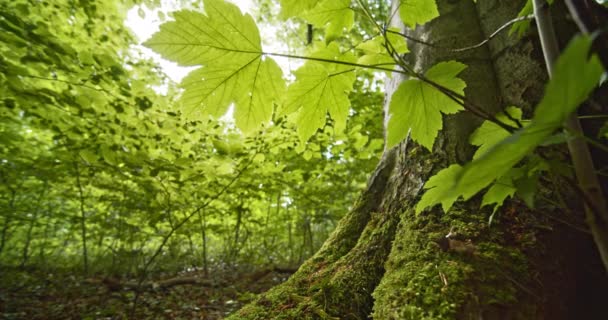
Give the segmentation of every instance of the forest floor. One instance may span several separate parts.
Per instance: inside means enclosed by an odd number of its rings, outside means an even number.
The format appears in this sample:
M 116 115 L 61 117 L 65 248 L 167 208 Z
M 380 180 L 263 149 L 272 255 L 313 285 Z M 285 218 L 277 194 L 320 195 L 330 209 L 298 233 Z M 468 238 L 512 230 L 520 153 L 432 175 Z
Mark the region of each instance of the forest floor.
M 214 272 L 206 276 L 203 271 L 187 271 L 168 277 L 163 275 L 145 282 L 146 287 L 137 293 L 133 286 L 137 282 L 133 280 L 102 277 L 89 277 L 85 279 L 66 272 L 56 272 L 52 273 L 32 270 L 23 270 L 12 268 L 0 268 L 0 320 L 25 319 L 158 319 L 221 319 L 251 300 L 258 294 L 286 280 L 294 270 L 272 269 L 265 269 L 252 272 Z M 133 308 L 135 300 L 137 308 Z

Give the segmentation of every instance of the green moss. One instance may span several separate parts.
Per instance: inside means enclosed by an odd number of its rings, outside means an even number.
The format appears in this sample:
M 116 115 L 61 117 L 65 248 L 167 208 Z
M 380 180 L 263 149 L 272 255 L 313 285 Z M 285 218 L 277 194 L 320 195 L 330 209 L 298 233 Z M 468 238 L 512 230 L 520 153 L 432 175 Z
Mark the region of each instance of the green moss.
M 388 255 L 392 238 L 396 228 L 398 216 L 385 213 L 372 212 L 366 227 L 351 250 L 335 261 L 330 262 L 326 255 L 319 255 L 305 263 L 288 281 L 262 295 L 254 302 L 244 307 L 229 319 L 357 319 L 366 318 L 371 311 L 373 301 L 370 294 L 379 282 L 384 272 L 383 264 Z
M 376 301 L 374 308 L 374 319 L 452 319 L 479 315 L 494 314 L 495 310 L 518 304 L 522 301 L 521 291 L 514 279 L 522 283 L 528 282 L 527 270 L 524 256 L 520 249 L 509 245 L 504 239 L 503 233 L 496 229 L 491 230 L 485 227 L 485 216 L 471 211 L 457 209 L 445 215 L 440 213 L 417 216 L 410 210 L 405 213 L 397 233 L 391 254 L 387 263 L 387 272 L 373 295 Z M 471 239 L 476 249 L 474 254 L 459 253 L 451 250 L 442 251 L 435 241 L 448 233 L 451 229 L 467 239 Z M 532 317 L 533 311 L 519 305 L 520 315 L 514 315 L 514 319 L 527 319 Z

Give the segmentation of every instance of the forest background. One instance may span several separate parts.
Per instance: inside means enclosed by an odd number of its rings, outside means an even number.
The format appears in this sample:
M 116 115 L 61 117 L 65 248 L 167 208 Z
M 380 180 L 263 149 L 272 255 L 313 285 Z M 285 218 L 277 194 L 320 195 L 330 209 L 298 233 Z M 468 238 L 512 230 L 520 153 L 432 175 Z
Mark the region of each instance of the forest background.
M 335 132 L 330 124 L 307 142 L 299 140 L 292 125 L 282 120 L 245 137 L 234 125 L 234 121 L 185 113 L 176 100 L 180 90 L 151 59 L 138 52 L 134 35 L 124 24 L 128 10 L 137 5 L 138 15 L 155 14 L 158 21 L 171 18 L 162 11 L 152 11 L 161 4 L 156 1 L 65 1 L 10 1 L 1 3 L 1 76 L 0 183 L 0 251 L 3 279 L 17 286 L 36 283 L 41 279 L 22 274 L 15 279 L 12 267 L 38 273 L 59 286 L 68 274 L 91 279 L 135 279 L 173 275 L 188 270 L 207 275 L 273 268 L 293 269 L 316 251 L 363 187 L 383 148 L 381 115 L 383 95 L 381 86 L 371 73 L 359 75 L 352 93 L 352 116 L 344 132 Z M 288 41 L 290 53 L 306 51 L 306 24 L 295 23 L 287 28 L 277 28 L 278 36 Z M 276 23 L 277 3 L 261 1 L 256 15 L 268 23 Z M 177 7 L 198 8 L 203 4 L 183 1 Z M 88 314 L 76 305 L 65 301 L 66 309 L 74 305 L 82 315 Z
M 37 1 L 19 0 L 1 4 L 1 87 L 2 93 L 0 175 L 1 180 L 0 253 L 6 290 L 0 297 L 8 318 L 32 316 L 50 305 L 30 307 L 16 301 L 30 295 L 60 301 L 53 314 L 73 313 L 83 317 L 116 316 L 149 317 L 160 312 L 171 318 L 223 314 L 252 299 L 250 285 L 265 277 L 276 284 L 319 250 L 341 218 L 354 206 L 385 149 L 410 138 L 430 151 L 442 123 L 426 119 L 426 127 L 394 124 L 404 116 L 394 109 L 384 110 L 383 81 L 400 56 L 409 51 L 403 35 L 397 30 L 379 35 L 375 21 L 390 21 L 390 3 L 383 1 L 357 1 L 357 10 L 351 10 L 350 1 L 325 2 L 342 16 L 311 13 L 283 23 L 284 19 L 297 13 L 298 2 L 258 1 L 255 14 L 258 23 L 274 26 L 272 40 L 283 42 L 285 51 L 275 55 L 299 60 L 299 71 L 284 77 L 270 57 L 274 54 L 242 51 L 241 43 L 259 37 L 251 27 L 242 42 L 227 38 L 223 46 L 235 45 L 233 52 L 256 55 L 260 82 L 253 81 L 251 92 L 245 92 L 236 85 L 252 80 L 245 74 L 222 86 L 223 94 L 215 94 L 199 79 L 222 77 L 244 58 L 230 53 L 234 66 L 217 56 L 217 52 L 189 54 L 163 43 L 166 36 L 201 18 L 191 11 L 174 15 L 156 11 L 159 20 L 172 21 L 145 45 L 182 64 L 206 66 L 186 77 L 180 87 L 165 76 L 153 60 L 147 59 L 133 45 L 136 40 L 124 24 L 127 11 L 136 4 L 142 17 L 159 4 L 155 1 Z M 564 164 L 530 156 L 518 170 L 505 172 L 518 162 L 499 163 L 502 171 L 483 185 L 454 183 L 453 194 L 436 187 L 456 179 L 455 166 L 439 172 L 425 188 L 435 190 L 425 194 L 415 211 L 441 203 L 446 213 L 459 196 L 469 198 L 492 183 L 481 205 L 491 205 L 488 224 L 505 199 L 516 196 L 532 207 L 540 172 L 564 168 Z M 595 57 L 587 61 L 584 54 L 591 43 L 586 38 L 577 42 L 566 65 L 583 65 L 584 83 L 574 88 L 577 98 L 564 108 L 576 108 L 599 81 L 603 70 Z M 481 136 L 492 124 L 524 130 L 521 110 L 514 108 L 497 117 L 490 116 L 472 143 L 480 147 L 476 159 L 509 134 Z M 444 90 L 467 109 L 463 95 L 464 82 L 455 76 L 466 66 L 448 61 L 435 69 L 434 75 L 443 81 L 447 74 L 453 79 L 430 96 L 434 98 Z M 527 148 L 564 144 L 569 137 L 553 132 L 562 127 L 560 121 L 542 129 L 549 133 Z M 435 18 L 439 14 L 419 3 L 420 13 L 400 18 L 412 28 Z M 245 26 L 254 22 L 223 1 L 206 2 Z M 512 38 L 528 33 L 530 1 L 510 28 Z M 323 80 L 335 90 L 316 92 L 309 86 L 311 74 L 323 74 L 325 64 L 332 75 Z M 245 278 L 247 283 L 218 298 L 212 289 L 230 287 Z M 436 115 L 456 113 L 462 108 L 447 102 Z M 182 285 L 194 285 L 199 291 L 185 300 Z M 303 108 L 318 98 L 328 104 L 320 109 Z M 182 2 L 183 7 L 199 11 L 203 4 Z M 604 125 L 592 139 L 604 139 L 608 131 Z M 89 297 L 72 304 L 68 293 Z M 250 98 L 253 108 L 244 110 L 242 97 Z M 203 91 L 209 98 L 193 103 Z M 109 295 L 115 301 L 99 305 Z M 529 179 L 514 176 L 523 170 Z M 531 123 L 549 115 L 540 113 Z M 426 75 L 434 82 L 432 68 Z M 297 95 L 307 90 L 314 94 Z M 200 305 L 210 305 L 211 312 Z

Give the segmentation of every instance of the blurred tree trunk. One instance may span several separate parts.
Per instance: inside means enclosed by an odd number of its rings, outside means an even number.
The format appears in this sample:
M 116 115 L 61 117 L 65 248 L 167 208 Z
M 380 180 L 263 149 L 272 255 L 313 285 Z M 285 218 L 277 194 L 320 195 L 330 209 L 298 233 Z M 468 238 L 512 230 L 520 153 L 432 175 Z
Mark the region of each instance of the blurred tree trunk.
M 37 220 L 41 205 L 41 201 L 45 194 L 47 190 L 48 186 L 47 181 L 45 181 L 38 196 L 36 202 L 32 215 L 28 218 L 30 219 L 25 241 L 22 252 L 22 259 L 20 265 L 21 267 L 25 267 L 28 261 L 30 256 L 30 252 L 29 252 L 32 239 L 32 235 L 34 227 L 38 222 Z
M 580 203 L 564 199 L 574 210 L 568 210 L 544 200 L 558 198 L 557 193 L 541 189 L 536 211 L 529 209 L 517 200 L 507 202 L 497 214 L 492 226 L 488 226 L 489 209 L 479 209 L 479 197 L 457 204 L 446 214 L 438 206 L 417 216 L 413 209 L 421 196 L 423 183 L 439 170 L 453 163 L 463 163 L 469 160 L 474 150 L 468 142 L 469 135 L 482 121 L 469 114 L 460 114 L 444 117 L 444 128 L 435 143 L 433 154 L 409 140 L 385 153 L 359 199 L 318 252 L 310 259 L 286 282 L 272 289 L 233 315 L 233 319 L 403 319 L 605 319 L 604 304 L 608 295 L 608 280 L 584 223 Z M 410 36 L 435 44 L 431 46 L 410 43 L 411 63 L 418 70 L 424 70 L 441 61 L 458 59 L 469 67 L 460 75 L 467 82 L 466 95 L 471 101 L 493 113 L 512 105 L 521 106 L 528 115 L 542 95 L 547 78 L 538 41 L 534 31 L 520 39 L 504 32 L 482 47 L 456 53 L 449 48 L 463 48 L 479 43 L 508 21 L 515 17 L 525 1 L 463 1 L 439 0 L 440 17 L 410 33 Z M 388 98 L 403 79 L 395 76 L 386 87 Z M 557 25 L 564 24 L 563 5 L 556 0 Z M 460 237 L 462 242 L 438 244 L 450 232 Z M 562 33 L 565 42 L 572 35 Z

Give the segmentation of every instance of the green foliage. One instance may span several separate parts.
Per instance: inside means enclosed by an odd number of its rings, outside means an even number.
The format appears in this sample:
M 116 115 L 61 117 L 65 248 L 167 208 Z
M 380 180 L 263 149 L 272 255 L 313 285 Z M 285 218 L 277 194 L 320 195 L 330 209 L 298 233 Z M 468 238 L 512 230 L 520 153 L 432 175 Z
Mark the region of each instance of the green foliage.
M 251 16 L 241 14 L 232 4 L 210 0 L 205 12 L 181 11 L 148 42 L 182 64 L 203 65 L 185 80 L 186 85 L 194 77 L 206 77 L 208 81 L 200 81 L 183 91 L 164 77 L 152 62 L 140 59 L 130 32 L 122 25 L 125 18 L 121 11 L 133 3 L 108 0 L 76 5 L 69 1 L 55 1 L 52 7 L 36 1 L 20 0 L 0 3 L 0 137 L 0 253 L 3 263 L 82 267 L 85 242 L 90 271 L 137 273 L 167 237 L 167 241 L 151 270 L 181 270 L 185 265 L 243 264 L 297 264 L 315 252 L 365 184 L 367 172 L 371 171 L 382 148 L 381 108 L 382 96 L 377 81 L 369 74 L 344 73 L 349 87 L 340 93 L 347 106 L 325 105 L 334 119 L 303 144 L 293 123 L 280 118 L 255 134 L 243 135 L 269 123 L 274 103 L 284 100 L 285 82 L 276 63 L 261 52 L 259 35 Z M 189 32 L 204 25 L 205 33 L 199 32 L 180 48 L 171 32 Z M 206 116 L 223 114 L 231 103 L 235 103 L 235 125 Z M 338 51 L 335 44 L 320 48 L 317 56 L 334 58 Z M 188 96 L 203 99 L 199 106 L 188 106 Z M 211 93 L 210 86 L 219 84 L 209 77 L 222 77 L 225 81 Z M 168 94 L 162 96 L 153 89 L 166 85 Z M 245 66 L 242 71 L 231 69 L 224 64 Z M 328 83 L 340 79 L 340 75 L 326 76 Z M 344 54 L 345 61 L 355 61 L 354 54 Z M 328 73 L 338 71 L 319 63 Z M 202 25 L 189 25 L 192 18 Z
M 441 171 L 427 182 L 425 188 L 430 189 L 423 197 L 417 207 L 418 212 L 429 206 L 441 203 L 446 211 L 455 200 L 461 196 L 466 200 L 473 196 L 496 180 L 510 185 L 509 181 L 514 177 L 512 168 L 528 155 L 538 146 L 548 139 L 563 123 L 570 114 L 582 103 L 597 84 L 603 71 L 601 64 L 596 56 L 587 56 L 591 45 L 591 39 L 586 37 L 577 37 L 572 41 L 556 63 L 554 76 L 547 86 L 544 97 L 537 107 L 533 118 L 528 126 L 509 135 L 491 147 L 481 143 L 484 152 L 476 154 L 476 158 L 471 162 L 463 167 L 452 166 Z M 484 200 L 484 204 L 500 202 L 508 194 L 512 194 L 511 190 L 503 189 L 497 197 L 496 187 L 488 197 Z M 479 133 L 473 135 L 473 141 L 479 142 Z M 501 136 L 491 135 L 490 141 Z M 487 130 L 487 126 L 482 126 L 481 130 Z M 512 174 L 505 176 L 508 172 Z
M 441 61 L 421 75 L 404 66 L 398 56 L 410 54 L 404 37 L 396 30 L 381 27 L 389 15 L 380 3 L 341 1 L 281 1 L 281 18 L 292 19 L 276 30 L 282 35 L 303 31 L 304 22 L 315 25 L 315 32 L 322 30 L 309 47 L 288 48 L 289 54 L 263 51 L 260 33 L 252 17 L 225 0 L 204 0 L 204 11 L 181 10 L 176 12 L 145 45 L 180 65 L 197 67 L 177 86 L 164 77 L 152 62 L 140 59 L 131 47 L 135 41 L 122 24 L 125 17 L 120 12 L 132 2 L 104 0 L 93 3 L 58 0 L 51 6 L 32 0 L 0 2 L 0 196 L 2 242 L 0 250 L 3 260 L 12 263 L 48 263 L 77 265 L 75 257 L 89 256 L 92 268 L 137 273 L 159 247 L 161 253 L 152 268 L 176 270 L 190 264 L 298 264 L 318 248 L 364 186 L 382 148 L 382 82 L 372 71 L 386 72 L 398 64 L 408 77 L 390 99 L 386 147 L 396 146 L 410 133 L 412 139 L 430 151 L 443 124 L 443 116 L 462 111 L 465 82 L 457 77 L 467 66 L 457 61 Z M 479 147 L 470 164 L 449 166 L 427 181 L 417 212 L 440 203 L 446 212 L 461 197 L 467 199 L 487 187 L 481 206 L 493 206 L 494 212 L 508 198 L 517 195 L 533 206 L 536 185 L 541 171 L 554 170 L 557 164 L 532 154 L 538 146 L 564 142 L 568 135 L 554 135 L 568 115 L 575 110 L 596 84 L 602 70 L 596 57 L 588 58 L 590 39 L 576 38 L 558 62 L 554 77 L 530 121 L 522 120 L 522 111 L 512 106 L 484 123 L 471 135 L 470 143 Z M 434 1 L 400 0 L 399 14 L 410 30 L 433 19 L 439 15 Z M 304 59 L 303 64 L 287 77 L 272 57 L 278 56 Z M 234 105 L 234 122 L 219 120 Z M 153 90 L 161 86 L 168 88 L 163 95 Z M 503 129 L 521 125 L 514 133 Z M 300 42 L 287 38 L 289 45 Z M 148 14 L 139 6 L 140 15 Z
M 457 164 L 453 164 L 442 170 L 432 177 L 425 183 L 424 188 L 426 191 L 421 199 L 416 206 L 416 212 L 419 213 L 425 208 L 441 203 L 444 212 L 448 212 L 451 207 L 458 198 L 459 197 L 451 195 L 451 190 L 453 187 L 454 183 L 461 174 L 463 167 Z
M 474 131 L 470 138 L 470 143 L 475 146 L 479 147 L 473 157 L 473 159 L 479 158 L 500 142 L 510 136 L 510 133 L 505 129 L 494 122 L 487 120 L 482 123 L 482 125 Z M 507 107 L 504 112 L 497 115 L 496 119 L 502 123 L 517 129 L 522 121 L 522 110 L 516 107 Z
M 206 14 L 190 11 L 181 11 L 174 14 L 175 21 L 163 24 L 160 31 L 144 44 L 157 51 L 165 58 L 186 66 L 203 66 L 188 75 L 181 83 L 185 90 L 180 100 L 184 106 L 186 114 L 190 117 L 196 117 L 198 112 L 202 113 L 200 119 L 207 115 L 219 117 L 226 113 L 229 105 L 235 103 L 235 120 L 238 127 L 246 133 L 251 132 L 271 119 L 273 103 L 283 95 L 284 83 L 281 70 L 271 58 L 263 57 L 259 32 L 255 23 L 250 15 L 242 15 L 237 6 L 227 2 L 206 0 L 204 4 Z
M 317 0 L 280 0 L 281 10 L 281 17 L 284 19 L 292 18 L 293 17 L 300 16 L 307 12 L 320 2 Z
M 515 23 L 511 28 L 508 34 L 512 34 L 516 33 L 520 37 L 522 36 L 529 30 L 531 21 L 529 20 L 520 21 Z M 520 11 L 517 16 L 519 18 L 525 17 L 529 15 L 533 14 L 533 7 L 532 0 L 527 0 L 524 6 Z M 548 4 L 553 4 L 553 0 L 547 0 Z
M 442 127 L 442 114 L 453 114 L 463 109 L 460 105 L 439 91 L 429 83 L 416 79 L 412 79 L 402 82 L 391 98 L 389 109 L 390 116 L 387 129 L 388 133 L 387 146 L 391 147 L 402 141 L 411 129 L 411 138 L 431 151 L 438 132 Z M 425 74 L 426 79 L 462 95 L 466 84 L 456 76 L 466 68 L 464 64 L 454 61 L 440 63 L 430 68 Z
M 405 25 L 413 29 L 418 25 L 424 24 L 439 16 L 439 13 L 435 1 L 419 0 L 400 0 L 399 13 L 401 18 Z
M 363 54 L 357 61 L 358 64 L 373 66 L 390 66 L 396 64 L 393 57 L 389 54 L 387 48 L 389 45 L 399 54 L 405 54 L 409 52 L 405 39 L 394 32 L 398 32 L 397 28 L 389 28 L 386 37 L 381 35 L 375 37 L 358 45 L 357 49 L 361 50 Z
M 336 131 L 341 132 L 345 127 L 350 105 L 347 93 L 351 91 L 355 76 L 353 68 L 347 65 L 331 64 L 310 60 L 294 72 L 297 80 L 289 86 L 281 111 L 282 114 L 289 114 L 298 111 L 295 122 L 298 128 L 298 132 L 301 140 L 305 141 L 325 124 L 327 112 L 333 118 Z M 327 47 L 323 47 L 313 53 L 311 57 L 324 59 L 348 62 L 354 62 L 355 58 L 352 54 L 344 54 L 340 52 L 337 45 L 332 43 Z
M 330 41 L 342 35 L 344 29 L 349 30 L 353 26 L 354 20 L 354 13 L 350 7 L 351 0 L 325 0 L 319 2 L 313 9 L 301 14 L 303 19 L 318 27 L 323 27 L 328 24 L 325 35 L 327 41 Z

